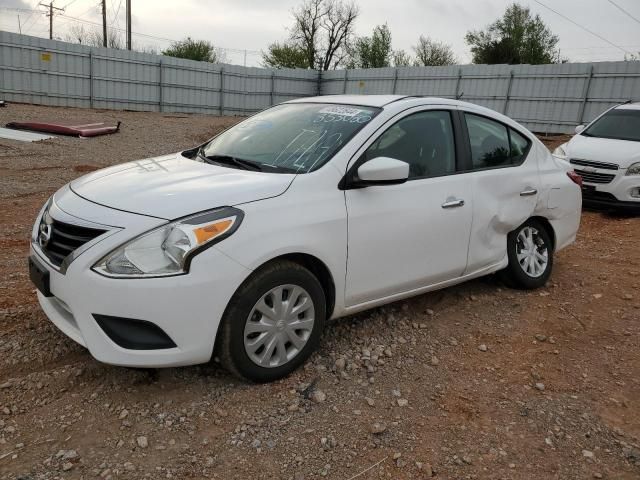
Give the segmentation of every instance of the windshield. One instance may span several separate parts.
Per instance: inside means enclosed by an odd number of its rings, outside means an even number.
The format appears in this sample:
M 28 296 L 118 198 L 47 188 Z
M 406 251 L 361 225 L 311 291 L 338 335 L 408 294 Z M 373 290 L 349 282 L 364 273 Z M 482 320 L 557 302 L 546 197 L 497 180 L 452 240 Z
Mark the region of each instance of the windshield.
M 615 109 L 606 113 L 584 131 L 581 135 L 593 137 L 634 141 L 640 141 L 640 110 L 626 109 Z
M 366 124 L 378 113 L 379 109 L 375 108 L 345 105 L 300 103 L 279 105 L 255 115 L 224 132 L 203 146 L 200 152 L 201 156 L 217 163 L 222 161 L 237 168 L 242 168 L 242 164 L 258 166 L 260 170 L 288 173 L 306 173 L 317 169 L 324 164 Z

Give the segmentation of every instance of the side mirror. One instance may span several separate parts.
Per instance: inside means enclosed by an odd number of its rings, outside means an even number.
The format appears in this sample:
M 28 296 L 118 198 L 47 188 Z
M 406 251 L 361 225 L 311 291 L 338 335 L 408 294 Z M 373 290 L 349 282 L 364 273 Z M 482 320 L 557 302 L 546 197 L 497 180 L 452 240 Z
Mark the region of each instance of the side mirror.
M 407 181 L 409 174 L 409 164 L 403 161 L 387 157 L 378 157 L 368 161 L 359 167 L 357 171 L 358 179 L 356 182 L 358 186 L 381 185 L 400 184 Z
M 580 134 L 585 128 L 585 125 L 579 125 L 575 127 L 575 132 L 576 134 Z

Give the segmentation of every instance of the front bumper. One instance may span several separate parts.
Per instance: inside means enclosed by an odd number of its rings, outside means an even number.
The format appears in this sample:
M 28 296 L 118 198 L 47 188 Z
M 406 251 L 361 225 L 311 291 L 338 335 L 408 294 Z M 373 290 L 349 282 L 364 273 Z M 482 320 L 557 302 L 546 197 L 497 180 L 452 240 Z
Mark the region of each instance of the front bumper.
M 602 184 L 598 183 L 584 182 L 583 195 L 583 203 L 586 207 L 632 210 L 640 210 L 640 176 L 636 175 L 625 175 L 625 170 L 621 170 L 610 183 Z M 597 173 L 611 173 L 610 171 L 598 170 Z
M 51 211 L 52 216 L 61 214 L 118 226 L 117 231 L 111 233 L 76 257 L 63 274 L 46 258 L 37 245 L 32 243 L 31 253 L 48 272 L 51 296 L 47 297 L 39 292 L 38 299 L 43 311 L 60 330 L 76 342 L 86 347 L 97 360 L 110 364 L 134 367 L 164 367 L 188 365 L 208 362 L 211 357 L 219 324 L 229 299 L 250 272 L 214 247 L 207 249 L 195 257 L 188 274 L 173 277 L 134 279 L 109 278 L 92 271 L 91 267 L 107 253 L 128 239 L 166 222 L 165 220 L 117 211 L 89 202 L 67 190 L 54 196 L 55 207 Z M 154 349 L 124 348 L 116 343 L 98 323 L 94 315 L 140 320 L 153 323 L 170 338 L 175 347 Z
M 599 209 L 612 209 L 631 212 L 635 213 L 636 212 L 640 213 L 640 199 L 633 201 L 623 201 L 619 200 L 612 193 L 595 190 L 590 191 L 583 191 L 583 205 L 588 208 Z

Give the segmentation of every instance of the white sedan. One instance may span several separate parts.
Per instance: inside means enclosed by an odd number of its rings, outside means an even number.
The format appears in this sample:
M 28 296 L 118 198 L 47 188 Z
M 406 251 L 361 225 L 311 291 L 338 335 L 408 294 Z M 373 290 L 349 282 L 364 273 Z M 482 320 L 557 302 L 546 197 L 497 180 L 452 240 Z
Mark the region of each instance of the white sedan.
M 576 135 L 568 142 L 558 147 L 554 152 L 554 156 L 568 162 L 583 179 L 583 197 L 585 205 L 640 212 L 640 103 L 626 103 L 608 110 L 587 126 L 581 125 L 576 128 Z
M 580 178 L 556 160 L 536 137 L 517 123 L 493 111 L 460 101 L 402 96 L 327 96 L 297 100 L 274 106 L 242 122 L 195 149 L 118 165 L 79 178 L 57 191 L 39 213 L 32 232 L 30 271 L 44 313 L 67 335 L 87 348 L 96 359 L 110 364 L 139 367 L 163 367 L 204 363 L 216 355 L 231 372 L 252 381 L 269 381 L 283 377 L 300 365 L 318 346 L 325 321 L 500 271 L 508 285 L 528 289 L 543 286 L 551 274 L 554 253 L 575 241 L 581 209 Z

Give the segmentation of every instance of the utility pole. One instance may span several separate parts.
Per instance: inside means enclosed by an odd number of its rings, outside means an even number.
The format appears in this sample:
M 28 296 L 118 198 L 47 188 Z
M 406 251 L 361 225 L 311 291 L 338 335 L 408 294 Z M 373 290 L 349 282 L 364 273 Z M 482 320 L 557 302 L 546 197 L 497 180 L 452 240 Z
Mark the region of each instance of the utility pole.
M 19 33 L 21 34 L 22 33 L 21 30 L 21 25 L 20 16 L 18 13 L 17 17 L 19 29 Z
M 49 12 L 46 14 L 49 18 L 49 38 L 53 40 L 53 22 L 54 10 L 58 10 L 59 11 L 64 12 L 64 8 L 59 8 L 54 6 L 53 4 L 53 0 L 51 0 L 49 4 L 39 3 L 39 5 L 49 8 Z
M 126 44 L 127 50 L 131 50 L 132 48 L 131 35 L 131 0 L 126 0 Z
M 102 11 L 103 33 L 103 47 L 107 47 L 107 27 L 106 6 L 106 0 L 102 0 Z

